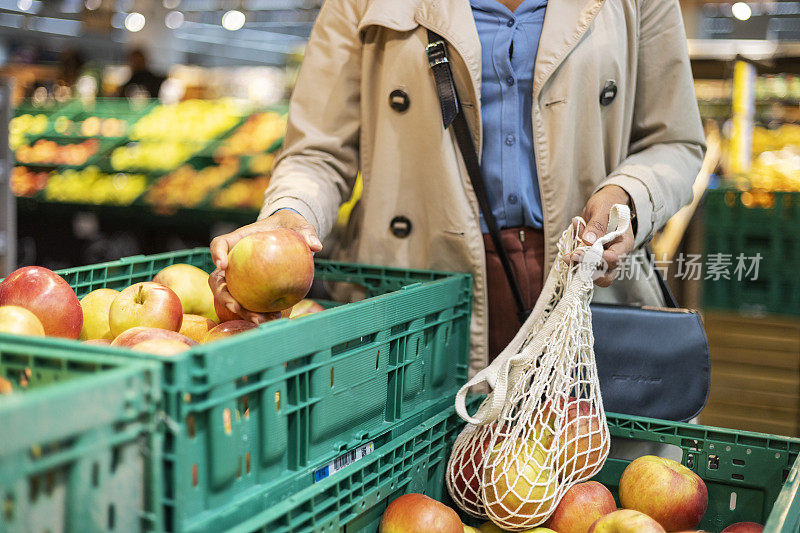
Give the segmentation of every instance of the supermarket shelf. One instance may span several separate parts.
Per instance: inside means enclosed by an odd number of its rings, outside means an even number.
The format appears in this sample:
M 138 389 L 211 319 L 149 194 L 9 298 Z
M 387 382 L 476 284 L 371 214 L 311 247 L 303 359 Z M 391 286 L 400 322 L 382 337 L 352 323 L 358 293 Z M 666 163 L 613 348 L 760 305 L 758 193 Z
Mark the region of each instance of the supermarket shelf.
M 687 39 L 689 55 L 692 60 L 708 60 L 731 61 L 740 56 L 755 61 L 760 61 L 778 58 L 800 58 L 800 42 L 777 42 L 762 40 L 728 39 Z

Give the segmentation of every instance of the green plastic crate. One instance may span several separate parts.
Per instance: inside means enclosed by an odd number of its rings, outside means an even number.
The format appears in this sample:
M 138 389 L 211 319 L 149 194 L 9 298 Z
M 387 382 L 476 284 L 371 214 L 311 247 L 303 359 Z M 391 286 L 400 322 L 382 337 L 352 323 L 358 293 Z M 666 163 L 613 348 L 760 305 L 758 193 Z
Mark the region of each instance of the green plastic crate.
M 714 533 L 737 521 L 754 521 L 766 524 L 766 533 L 796 533 L 800 527 L 800 440 L 768 435 L 657 420 L 625 415 L 607 414 L 612 439 L 637 439 L 680 446 L 683 450 L 683 462 L 706 480 L 710 499 L 708 511 L 700 527 Z M 318 483 L 290 495 L 263 512 L 231 529 L 237 533 L 261 532 L 265 533 L 338 532 L 375 532 L 388 502 L 405 493 L 422 492 L 455 508 L 444 487 L 444 472 L 451 447 L 463 423 L 451 407 L 388 442 L 385 446 Z M 609 459 L 596 479 L 615 491 L 627 461 Z M 477 525 L 474 519 L 463 517 L 466 522 Z
M 317 260 L 315 279 L 355 284 L 365 288 L 367 299 L 300 319 L 275 321 L 248 332 L 166 358 L 100 346 L 85 346 L 85 350 L 162 362 L 165 411 L 164 495 L 166 529 L 173 531 L 218 531 L 224 526 L 253 516 L 264 509 L 263 494 L 273 487 L 288 491 L 297 473 L 320 467 L 348 451 L 371 442 L 378 447 L 394 429 L 418 415 L 432 416 L 452 402 L 456 391 L 467 378 L 471 305 L 471 277 L 465 274 L 406 270 Z M 185 262 L 210 271 L 213 267 L 208 248 L 129 259 L 60 271 L 80 297 L 99 287 L 121 288 L 150 279 L 166 265 Z M 75 348 L 75 342 L 54 339 L 30 339 L 29 344 Z
M 0 427 L 4 428 L 0 443 L 0 531 L 11 533 L 45 532 L 127 532 L 160 530 L 162 508 L 160 496 L 161 438 L 156 431 L 157 406 L 160 401 L 160 370 L 158 365 L 119 358 L 100 358 L 80 354 L 75 350 L 52 346 L 38 346 L 16 341 L 14 336 L 0 334 L 0 374 L 14 384 L 15 392 L 8 396 L 0 396 Z
M 771 208 L 749 207 L 742 202 L 744 192 L 728 189 L 708 190 L 705 201 L 705 260 L 712 254 L 730 254 L 732 263 L 730 279 L 703 279 L 703 300 L 705 308 L 724 309 L 746 312 L 800 315 L 800 277 L 796 276 L 800 268 L 800 238 L 795 230 L 800 224 L 800 192 L 780 192 L 770 193 L 774 203 Z M 761 254 L 758 278 L 752 281 L 748 275 L 741 281 L 733 274 L 738 254 L 743 254 L 747 258 Z
M 677 446 L 682 450 L 682 463 L 696 473 L 705 481 L 709 495 L 709 504 L 707 512 L 699 527 L 704 530 L 716 533 L 734 522 L 751 521 L 766 524 L 765 533 L 797 533 L 800 529 L 800 458 L 800 439 L 752 432 L 606 413 L 612 439 L 634 439 Z M 629 461 L 608 458 L 603 469 L 595 479 L 610 488 L 615 495 L 621 475 Z

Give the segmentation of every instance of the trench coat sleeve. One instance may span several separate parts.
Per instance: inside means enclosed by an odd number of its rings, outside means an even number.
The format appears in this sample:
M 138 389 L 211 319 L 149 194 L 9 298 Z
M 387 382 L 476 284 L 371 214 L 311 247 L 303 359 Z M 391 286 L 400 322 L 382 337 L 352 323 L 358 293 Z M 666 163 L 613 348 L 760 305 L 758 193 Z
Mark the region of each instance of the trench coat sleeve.
M 629 156 L 596 189 L 612 184 L 622 187 L 630 196 L 637 215 L 638 227 L 634 242 L 637 247 L 648 241 L 654 232 L 662 227 L 672 215 L 692 199 L 692 186 L 700 169 L 706 146 L 694 91 L 682 18 L 677 0 L 641 0 L 637 78 Z
M 290 104 L 289 118 L 283 150 L 276 163 L 259 218 L 265 218 L 279 209 L 288 208 L 297 211 L 314 226 L 320 238 L 324 239 L 330 232 L 334 224 L 340 204 L 350 197 L 358 170 L 360 118 L 361 47 L 357 26 L 359 19 L 357 0 L 329 0 L 323 5 L 307 45 L 304 59 Z

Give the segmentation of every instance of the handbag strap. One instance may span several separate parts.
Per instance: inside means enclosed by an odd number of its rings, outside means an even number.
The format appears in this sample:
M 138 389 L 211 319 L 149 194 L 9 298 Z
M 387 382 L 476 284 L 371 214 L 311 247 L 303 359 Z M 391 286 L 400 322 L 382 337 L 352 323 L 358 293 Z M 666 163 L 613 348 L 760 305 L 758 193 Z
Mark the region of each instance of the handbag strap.
M 655 259 L 650 250 L 646 247 L 644 247 L 646 257 L 652 268 L 665 302 L 666 307 L 675 309 L 679 307 L 674 294 L 666 282 L 660 271 L 655 267 Z
M 454 133 L 484 220 L 508 281 L 518 312 L 518 318 L 522 324 L 530 314 L 531 309 L 526 307 L 522 294 L 512 269 L 510 258 L 502 242 L 499 229 L 488 199 L 477 153 L 465 115 L 460 108 L 458 96 L 448 58 L 446 44 L 443 38 L 428 29 L 429 43 L 426 48 L 429 63 L 435 79 L 442 112 L 443 123 L 445 130 L 452 124 Z

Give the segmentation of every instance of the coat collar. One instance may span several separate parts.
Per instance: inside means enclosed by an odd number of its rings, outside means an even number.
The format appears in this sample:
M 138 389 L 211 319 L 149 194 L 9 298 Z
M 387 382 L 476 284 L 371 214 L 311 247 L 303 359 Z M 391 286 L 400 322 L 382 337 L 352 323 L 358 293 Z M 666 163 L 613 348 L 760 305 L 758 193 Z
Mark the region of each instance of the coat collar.
M 534 72 L 533 99 L 537 99 L 544 85 L 553 73 L 578 43 L 593 21 L 603 4 L 605 0 L 549 0 L 545 15 Z

